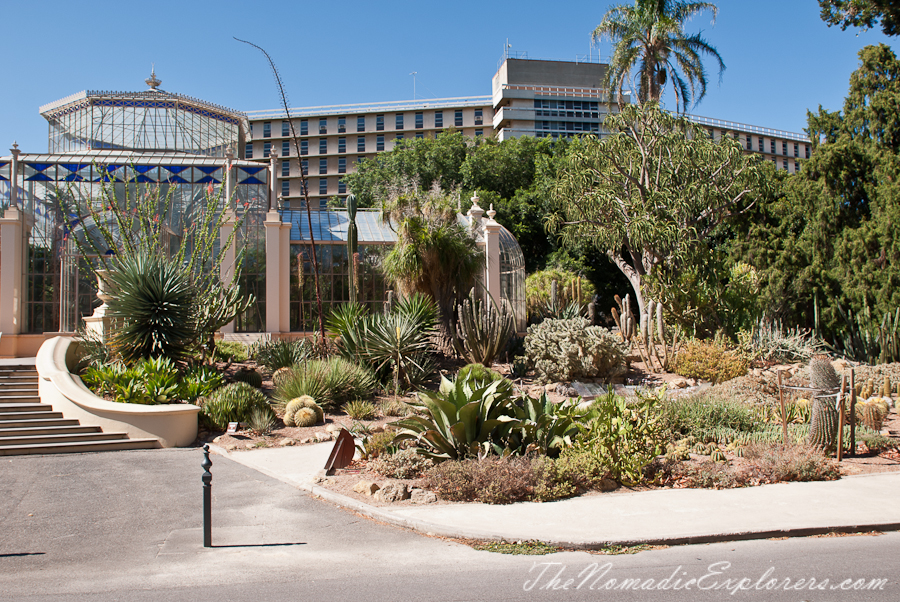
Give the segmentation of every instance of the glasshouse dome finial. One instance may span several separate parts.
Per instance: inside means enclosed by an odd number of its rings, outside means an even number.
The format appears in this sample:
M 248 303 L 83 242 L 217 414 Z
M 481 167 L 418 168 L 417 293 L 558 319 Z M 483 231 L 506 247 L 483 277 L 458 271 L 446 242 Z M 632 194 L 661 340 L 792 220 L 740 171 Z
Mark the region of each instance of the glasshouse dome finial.
M 160 86 L 162 82 L 156 77 L 155 72 L 155 66 L 153 63 L 151 69 L 151 74 L 150 78 L 146 79 L 145 82 L 152 90 L 156 90 Z

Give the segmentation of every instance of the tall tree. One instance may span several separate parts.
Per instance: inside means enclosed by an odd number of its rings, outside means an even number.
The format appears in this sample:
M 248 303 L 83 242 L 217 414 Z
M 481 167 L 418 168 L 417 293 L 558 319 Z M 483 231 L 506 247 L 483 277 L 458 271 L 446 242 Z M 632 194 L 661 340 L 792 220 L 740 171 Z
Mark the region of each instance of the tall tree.
M 631 283 L 644 322 L 648 301 L 643 278 L 661 266 L 674 264 L 685 259 L 698 244 L 706 242 L 725 220 L 747 210 L 764 190 L 768 181 L 758 159 L 745 155 L 739 143 L 728 135 L 712 141 L 704 129 L 664 111 L 654 102 L 642 106 L 628 105 L 622 111 L 607 118 L 606 127 L 614 134 L 607 138 L 585 137 L 572 143 L 559 174 L 554 195 L 558 210 L 549 218 L 549 227 L 562 233 L 564 243 L 574 245 L 589 241 L 605 252 Z
M 821 11 L 821 17 L 829 26 L 838 25 L 843 30 L 850 26 L 870 29 L 874 27 L 880 22 L 884 35 L 893 36 L 900 34 L 900 4 L 895 0 L 819 0 Z
M 633 71 L 637 68 L 637 94 L 641 101 L 659 102 L 667 84 L 671 82 L 676 99 L 676 110 L 685 111 L 692 105 L 696 105 L 706 94 L 707 76 L 701 56 L 708 55 L 718 63 L 720 78 L 725 66 L 717 50 L 697 33 L 688 36 L 684 30 L 685 22 L 701 12 L 710 11 L 715 21 L 717 7 L 709 2 L 685 2 L 673 0 L 635 0 L 634 6 L 618 5 L 609 10 L 591 34 L 596 42 L 608 38 L 613 42 L 613 51 L 606 79 L 607 89 L 617 88 L 620 100 L 624 89 L 631 80 Z

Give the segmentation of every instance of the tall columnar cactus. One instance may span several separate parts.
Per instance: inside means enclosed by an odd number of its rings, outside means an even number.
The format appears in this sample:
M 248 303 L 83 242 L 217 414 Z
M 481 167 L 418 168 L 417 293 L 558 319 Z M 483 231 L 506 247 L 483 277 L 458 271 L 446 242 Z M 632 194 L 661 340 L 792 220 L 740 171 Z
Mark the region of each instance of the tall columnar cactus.
M 347 207 L 349 219 L 347 241 L 347 248 L 349 268 L 349 276 L 350 302 L 357 302 L 357 292 L 358 266 L 355 260 L 355 256 L 358 250 L 358 237 L 356 221 L 357 203 L 355 195 L 351 194 L 347 198 Z
M 473 290 L 458 308 L 457 336 L 455 340 L 457 351 L 471 363 L 479 363 L 489 367 L 504 350 L 514 331 L 515 323 L 509 303 L 502 299 L 500 307 L 488 294 L 489 303 L 476 298 Z
M 889 376 L 884 376 L 882 389 L 881 396 L 887 398 L 891 397 L 891 382 Z
M 827 453 L 832 450 L 836 441 L 839 416 L 835 394 L 840 386 L 840 380 L 827 356 L 816 356 L 810 362 L 809 366 L 811 386 L 819 391 L 813 402 L 810 422 L 809 441 L 811 445 L 821 446 Z

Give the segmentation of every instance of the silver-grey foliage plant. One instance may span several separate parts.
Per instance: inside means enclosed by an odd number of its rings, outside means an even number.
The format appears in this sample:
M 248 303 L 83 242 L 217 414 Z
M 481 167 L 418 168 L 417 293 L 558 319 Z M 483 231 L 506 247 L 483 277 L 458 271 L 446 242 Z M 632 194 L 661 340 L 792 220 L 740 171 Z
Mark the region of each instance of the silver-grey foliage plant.
M 570 381 L 575 378 L 582 377 L 594 378 L 598 377 L 607 379 L 622 374 L 626 371 L 626 361 L 627 345 L 616 335 L 606 328 L 591 325 L 585 317 L 566 320 L 549 319 L 529 327 L 525 342 L 526 355 L 535 368 L 540 381 L 545 382 Z

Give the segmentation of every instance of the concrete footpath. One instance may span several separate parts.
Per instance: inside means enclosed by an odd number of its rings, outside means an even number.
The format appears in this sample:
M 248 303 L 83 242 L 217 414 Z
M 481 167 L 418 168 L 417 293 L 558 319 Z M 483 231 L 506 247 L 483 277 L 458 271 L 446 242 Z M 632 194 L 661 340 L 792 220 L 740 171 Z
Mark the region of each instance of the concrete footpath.
M 375 519 L 428 534 L 475 539 L 515 541 L 538 540 L 575 548 L 586 548 L 643 543 L 678 544 L 809 535 L 838 531 L 900 530 L 900 472 L 853 476 L 830 482 L 786 483 L 728 490 L 670 489 L 636 492 L 622 490 L 546 503 L 519 503 L 503 506 L 474 503 L 382 506 L 376 507 L 313 484 L 330 454 L 333 442 L 304 446 L 229 452 L 217 446 L 210 446 L 218 454 L 322 498 Z

